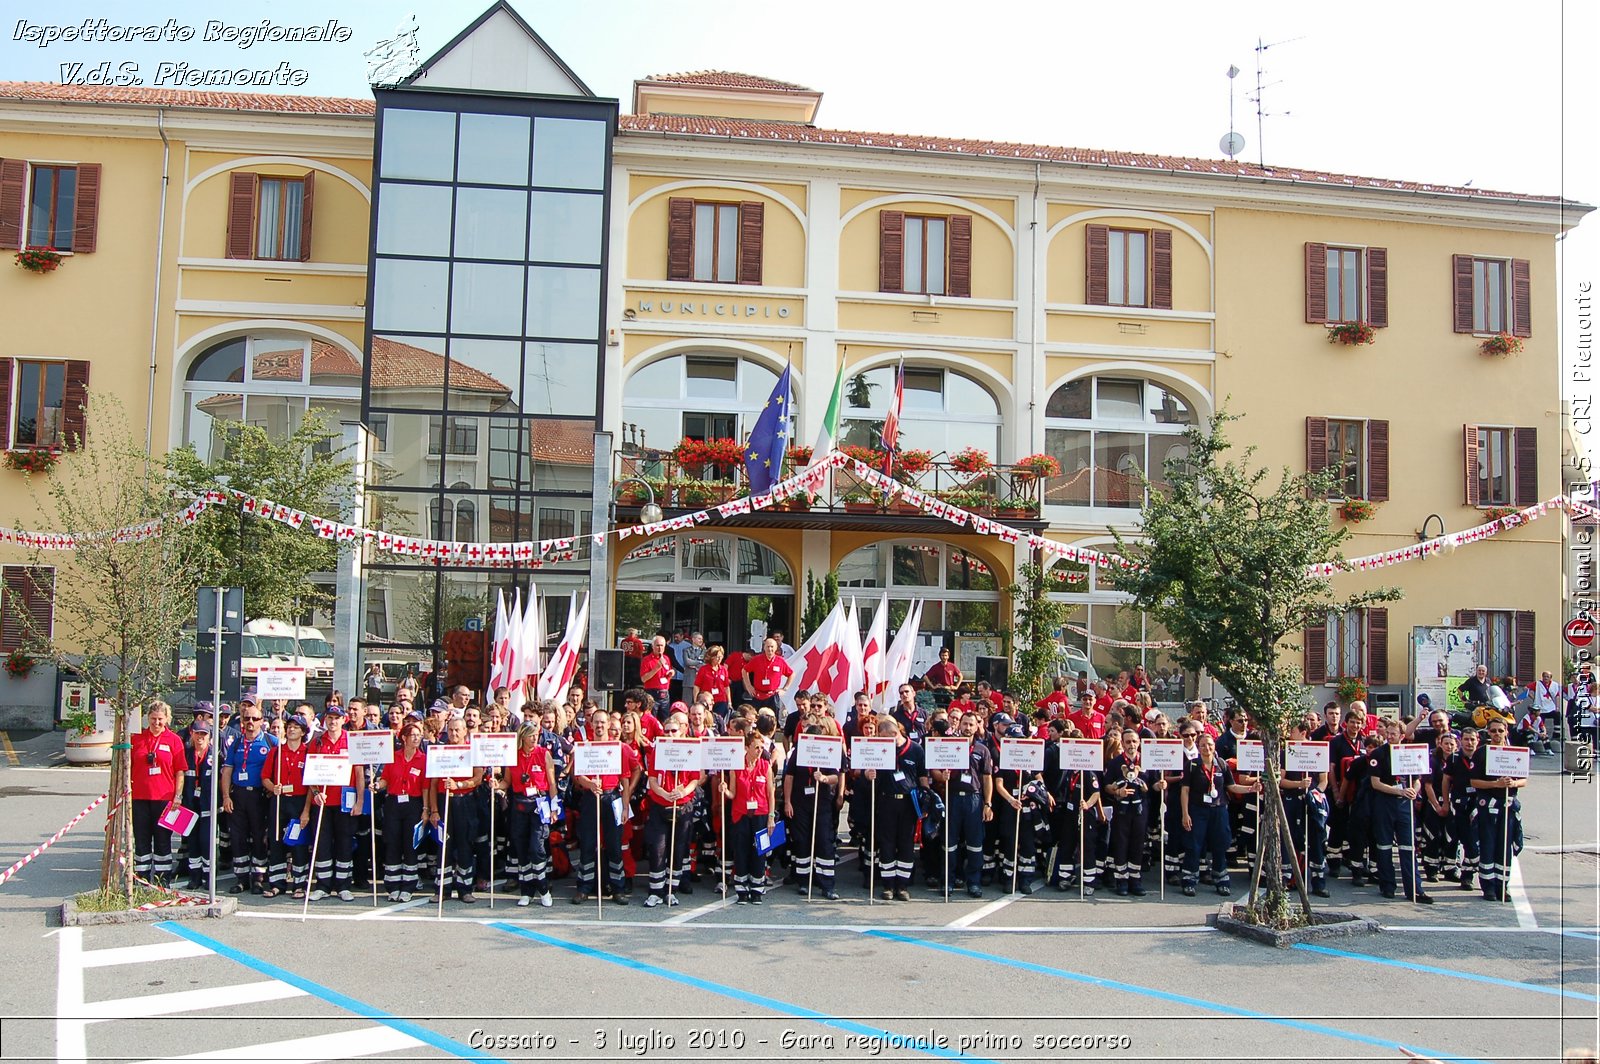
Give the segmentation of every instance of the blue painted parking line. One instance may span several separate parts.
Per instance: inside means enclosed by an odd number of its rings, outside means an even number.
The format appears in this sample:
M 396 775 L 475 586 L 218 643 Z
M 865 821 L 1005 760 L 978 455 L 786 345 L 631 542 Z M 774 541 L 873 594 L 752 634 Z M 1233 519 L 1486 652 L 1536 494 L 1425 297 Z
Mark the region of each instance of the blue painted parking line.
M 1423 973 L 1448 977 L 1538 993 L 1593 1002 L 1600 1000 L 1592 994 L 1449 969 L 1408 961 L 1302 943 L 1290 947 L 1297 950 L 1394 967 Z
M 995 1061 L 971 1056 L 932 1044 L 918 1037 L 901 1035 L 798 1005 L 594 948 L 581 945 L 535 931 L 526 927 L 498 921 L 485 925 L 491 928 L 588 958 L 595 959 L 638 972 L 651 975 L 789 1016 L 807 1020 L 854 1035 L 886 1040 L 885 1044 L 896 1049 L 919 1052 L 934 1057 L 977 1064 L 999 1064 Z
M 973 960 L 986 961 L 1029 972 L 1087 985 L 1134 994 L 1168 1003 L 1187 1006 L 1211 1012 L 1256 1020 L 1308 1033 L 1326 1036 L 1391 1050 L 1404 1050 L 1451 1064 L 1488 1064 L 1474 1058 L 1455 1056 L 1424 1048 L 1315 1023 L 1287 1018 L 1227 1004 L 1052 967 L 881 930 L 866 931 L 868 936 L 917 946 Z
M 164 921 L 152 925 L 158 929 L 204 947 L 229 960 L 295 987 L 342 1009 L 407 1035 L 450 1055 L 487 1064 L 509 1064 L 504 1061 L 373 1006 L 349 997 L 278 966 L 220 942 L 193 929 L 185 924 L 173 921 Z

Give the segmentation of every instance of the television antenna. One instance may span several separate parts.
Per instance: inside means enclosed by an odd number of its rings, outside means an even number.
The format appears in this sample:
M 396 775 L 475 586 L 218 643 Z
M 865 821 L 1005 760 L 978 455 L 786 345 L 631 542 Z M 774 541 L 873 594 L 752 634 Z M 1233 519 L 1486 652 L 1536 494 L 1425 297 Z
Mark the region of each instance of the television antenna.
M 1264 168 L 1264 121 L 1265 117 L 1289 116 L 1292 112 L 1267 112 L 1264 106 L 1264 89 L 1282 84 L 1281 80 L 1268 83 L 1262 81 L 1266 72 L 1262 64 L 1264 53 L 1271 48 L 1305 39 L 1304 35 L 1268 44 L 1258 37 L 1258 43 L 1254 50 L 1256 55 L 1256 78 L 1254 94 L 1246 98 L 1256 104 L 1256 112 L 1258 131 L 1258 165 Z
M 1225 74 L 1229 80 L 1229 132 L 1219 141 L 1219 149 L 1232 161 L 1245 147 L 1245 138 L 1235 131 L 1235 81 L 1240 71 L 1236 65 L 1231 64 Z

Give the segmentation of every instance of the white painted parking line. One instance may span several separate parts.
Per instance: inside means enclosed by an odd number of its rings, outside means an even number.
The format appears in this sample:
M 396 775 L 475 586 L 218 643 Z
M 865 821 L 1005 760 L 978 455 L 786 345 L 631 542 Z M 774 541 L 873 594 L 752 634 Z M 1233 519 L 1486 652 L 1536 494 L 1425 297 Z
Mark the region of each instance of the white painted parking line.
M 431 904 L 435 901 L 435 897 L 429 897 L 414 898 L 410 901 L 389 905 L 379 909 L 350 915 L 351 919 L 368 920 L 387 918 L 397 913 Z
M 401 1032 L 385 1027 L 367 1027 L 356 1030 L 304 1038 L 225 1049 L 139 1062 L 139 1064 L 164 1064 L 181 1061 L 227 1061 L 236 1064 L 319 1064 L 324 1061 L 336 1061 L 419 1047 L 423 1043 Z
M 84 1064 L 87 1058 L 87 1024 L 76 1018 L 82 1010 L 84 987 L 82 956 L 83 928 L 63 928 L 58 931 L 58 968 L 56 1054 L 59 1064 Z
M 265 980 L 259 982 L 138 996 L 82 1003 L 78 1016 L 93 1022 L 176 1014 L 286 999 L 305 995 L 304 991 L 278 980 Z
M 1519 927 L 1529 930 L 1537 930 L 1538 924 L 1523 885 L 1520 864 L 1514 860 L 1510 864 L 1509 881 L 1509 892 L 1516 915 Z
M 686 924 L 702 916 L 731 907 L 737 903 L 737 898 L 725 898 L 698 907 L 670 918 L 662 922 L 662 926 L 673 926 Z
M 1007 906 L 1021 896 L 1015 895 L 1009 895 L 987 904 L 950 922 L 944 926 L 949 929 L 960 929 L 967 928 L 997 911 Z
M 110 948 L 88 951 L 81 954 L 82 968 L 90 968 L 181 959 L 209 955 L 210 951 L 198 945 L 182 941 L 135 946 Z

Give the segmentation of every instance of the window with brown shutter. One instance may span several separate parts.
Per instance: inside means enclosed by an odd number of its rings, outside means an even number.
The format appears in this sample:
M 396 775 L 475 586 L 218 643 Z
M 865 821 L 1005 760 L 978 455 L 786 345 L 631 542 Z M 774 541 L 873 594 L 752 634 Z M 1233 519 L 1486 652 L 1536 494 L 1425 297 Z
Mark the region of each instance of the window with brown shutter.
M 1514 448 L 1513 467 L 1515 487 L 1515 505 L 1524 508 L 1539 503 L 1538 477 L 1537 431 L 1534 427 L 1513 429 L 1513 444 Z
M 1304 681 L 1313 685 L 1327 682 L 1326 662 L 1327 658 L 1327 631 L 1324 624 L 1308 625 L 1304 631 L 1303 660 Z
M 22 159 L 0 159 L 0 249 L 20 249 L 22 245 L 24 192 L 27 178 L 27 163 Z
M 65 364 L 65 385 L 61 413 L 61 442 L 66 449 L 75 450 L 83 446 L 86 436 L 89 370 L 89 363 L 84 360 L 68 360 Z
M 1387 249 L 1380 247 L 1368 247 L 1366 251 L 1366 322 L 1377 328 L 1387 327 L 1389 323 L 1387 288 Z
M 1473 610 L 1455 611 L 1455 624 L 1459 627 L 1476 628 L 1478 636 L 1478 661 L 1489 669 L 1491 683 L 1498 683 L 1502 678 L 1510 676 L 1526 682 L 1537 675 L 1535 616 L 1533 611 L 1487 610 Z
M 1304 311 L 1306 323 L 1324 323 L 1328 322 L 1327 305 L 1327 281 L 1328 277 L 1327 256 L 1327 244 L 1308 242 L 1304 246 L 1304 286 L 1305 290 Z
M 230 177 L 227 225 L 226 254 L 227 258 L 290 261 L 310 261 L 312 254 L 314 191 L 314 173 L 293 177 L 234 172 Z
M 1150 233 L 1150 307 L 1154 309 L 1172 309 L 1173 301 L 1172 276 L 1172 233 L 1166 230 L 1155 230 Z
M 1306 465 L 1308 473 L 1320 473 L 1326 469 L 1328 449 L 1327 438 L 1327 428 L 1328 422 L 1326 418 L 1308 416 L 1305 421 L 1306 443 Z
M 12 437 L 11 432 L 13 415 L 12 406 L 13 360 L 8 358 L 0 358 L 0 450 L 10 450 Z
M 1477 627 L 1477 612 L 1474 610 L 1465 610 L 1459 609 L 1454 612 L 1454 627 Z
M 1514 618 L 1514 647 L 1515 675 L 1525 682 L 1530 682 L 1537 677 L 1535 628 L 1536 616 L 1533 611 L 1516 611 Z
M 1517 337 L 1531 337 L 1531 268 L 1529 260 L 1513 259 L 1511 263 L 1511 289 L 1512 323 L 1510 331 Z
M 37 650 L 48 644 L 53 637 L 53 588 L 55 571 L 52 567 L 0 566 L 0 653 L 9 653 L 18 649 Z
M 227 226 L 226 258 L 238 259 L 253 258 L 254 245 L 256 174 L 236 172 L 230 175 L 230 187 Z
M 972 295 L 972 269 L 971 265 L 972 247 L 972 218 L 968 215 L 951 215 L 949 219 L 948 292 L 950 296 L 968 298 Z
M 1464 492 L 1466 505 L 1476 507 L 1480 505 L 1479 459 L 1478 448 L 1478 426 L 1469 424 L 1464 426 L 1463 434 L 1464 444 Z
M 1367 498 L 1374 502 L 1385 502 L 1389 500 L 1389 421 L 1374 419 L 1367 422 Z
M 1380 685 L 1389 683 L 1388 624 L 1387 609 L 1382 607 L 1369 607 L 1364 611 L 1366 616 L 1366 662 L 1365 677 L 1369 684 Z
M 748 201 L 739 204 L 739 224 L 738 283 L 758 286 L 762 283 L 763 267 L 764 219 L 764 203 Z
M 1474 329 L 1473 298 L 1473 257 L 1464 255 L 1453 255 L 1452 263 L 1453 328 L 1455 333 L 1472 333 Z
M 880 292 L 903 292 L 905 249 L 904 244 L 905 212 L 884 210 L 879 212 L 880 242 Z
M 1103 225 L 1090 224 L 1085 227 L 1086 245 L 1086 303 L 1090 305 L 1107 305 L 1109 301 L 1109 269 L 1108 258 L 1110 227 Z
M 1387 682 L 1387 611 L 1377 618 L 1377 631 L 1385 639 L 1381 664 L 1383 680 L 1373 678 L 1372 671 L 1377 663 L 1374 658 L 1374 611 L 1369 608 L 1327 613 L 1323 628 L 1324 655 L 1321 673 L 1325 682 L 1345 677 L 1365 678 L 1372 683 Z
M 93 253 L 97 248 L 98 209 L 101 184 L 101 165 L 96 163 L 80 163 L 77 167 L 76 199 L 74 207 L 73 235 L 71 250 L 76 254 Z
M 667 279 L 677 281 L 693 280 L 694 226 L 695 201 L 688 198 L 675 197 L 668 200 L 668 213 L 667 242 L 668 250 Z
M 11 391 L 12 403 L 8 404 L 8 410 L 11 447 L 20 448 L 45 448 L 65 446 L 64 433 L 68 427 L 65 417 L 69 388 L 69 368 L 76 364 L 63 361 L 28 360 L 15 360 L 15 381 Z M 87 364 L 79 362 L 85 393 L 74 392 L 79 407 L 86 392 Z

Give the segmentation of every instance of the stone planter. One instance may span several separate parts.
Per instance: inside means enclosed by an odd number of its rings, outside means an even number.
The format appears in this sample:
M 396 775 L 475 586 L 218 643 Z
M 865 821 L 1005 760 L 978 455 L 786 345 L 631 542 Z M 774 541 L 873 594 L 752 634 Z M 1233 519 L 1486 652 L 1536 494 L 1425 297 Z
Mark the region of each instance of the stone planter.
M 113 740 L 113 733 L 107 731 L 76 735 L 69 735 L 65 742 L 65 758 L 68 764 L 89 765 L 109 764 L 111 760 L 111 747 Z
M 1208 925 L 1234 936 L 1280 948 L 1288 948 L 1300 943 L 1311 943 L 1377 933 L 1382 929 L 1376 921 L 1346 911 L 1318 910 L 1312 912 L 1312 925 L 1287 931 L 1278 931 L 1247 922 L 1234 916 L 1235 908 L 1242 909 L 1242 904 L 1229 902 L 1221 905 L 1219 912 L 1206 918 Z
M 218 897 L 215 906 L 204 900 L 195 904 L 164 905 L 152 908 L 106 912 L 86 912 L 79 910 L 73 899 L 64 902 L 61 909 L 62 925 L 68 927 L 101 926 L 116 924 L 161 922 L 168 920 L 191 920 L 232 916 L 237 910 L 238 902 L 235 897 Z

